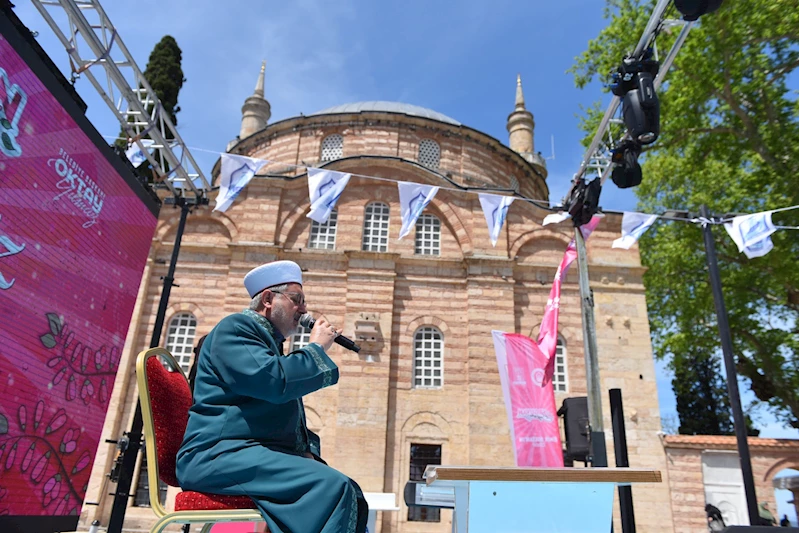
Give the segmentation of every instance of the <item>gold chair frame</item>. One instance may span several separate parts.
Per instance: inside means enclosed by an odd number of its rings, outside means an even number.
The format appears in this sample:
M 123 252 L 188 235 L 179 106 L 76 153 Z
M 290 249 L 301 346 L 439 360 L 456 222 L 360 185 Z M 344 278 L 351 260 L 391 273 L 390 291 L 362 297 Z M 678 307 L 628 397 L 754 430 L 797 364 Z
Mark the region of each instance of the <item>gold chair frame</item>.
M 148 469 L 148 476 L 150 503 L 152 509 L 159 519 L 151 528 L 150 533 L 160 533 L 169 525 L 173 523 L 189 524 L 194 523 L 205 523 L 201 533 L 209 533 L 214 524 L 220 522 L 256 522 L 263 521 L 261 514 L 256 510 L 239 509 L 221 510 L 196 510 L 168 512 L 160 502 L 159 488 L 158 459 L 154 424 L 151 407 L 151 403 L 146 370 L 146 363 L 152 357 L 159 357 L 169 370 L 178 373 L 186 379 L 182 369 L 169 352 L 165 348 L 157 347 L 142 351 L 137 355 L 136 370 L 137 381 L 143 419 L 143 428 Z

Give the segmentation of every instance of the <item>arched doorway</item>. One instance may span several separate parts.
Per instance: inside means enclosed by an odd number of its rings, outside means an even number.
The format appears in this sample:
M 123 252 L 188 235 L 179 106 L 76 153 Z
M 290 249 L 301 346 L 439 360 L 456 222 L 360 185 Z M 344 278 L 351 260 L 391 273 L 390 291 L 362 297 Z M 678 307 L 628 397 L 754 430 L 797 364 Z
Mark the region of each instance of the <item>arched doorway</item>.
M 777 473 L 774 477 L 773 482 L 775 498 L 777 505 L 777 511 L 774 513 L 778 523 L 786 517 L 790 521 L 790 525 L 797 526 L 797 506 L 799 494 L 799 470 L 787 468 Z

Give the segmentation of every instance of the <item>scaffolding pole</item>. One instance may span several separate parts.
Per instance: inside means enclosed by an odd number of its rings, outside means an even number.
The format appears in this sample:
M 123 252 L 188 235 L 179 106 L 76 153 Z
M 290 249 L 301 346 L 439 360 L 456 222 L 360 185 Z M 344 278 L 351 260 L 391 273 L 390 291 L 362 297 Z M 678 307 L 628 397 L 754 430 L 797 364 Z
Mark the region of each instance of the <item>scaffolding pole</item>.
M 158 175 L 157 181 L 163 184 L 177 197 L 188 191 L 201 198 L 212 186 L 200 168 L 151 87 L 115 28 L 97 0 L 31 0 L 34 5 L 66 49 L 72 65 L 73 79 L 84 75 L 116 116 L 131 142 L 135 142 Z M 149 148 L 141 142 L 146 136 L 153 140 L 153 145 Z M 58 11 L 67 17 L 55 17 L 52 12 Z M 92 15 L 93 22 L 88 21 L 87 14 Z M 149 149 L 155 149 L 152 155 Z

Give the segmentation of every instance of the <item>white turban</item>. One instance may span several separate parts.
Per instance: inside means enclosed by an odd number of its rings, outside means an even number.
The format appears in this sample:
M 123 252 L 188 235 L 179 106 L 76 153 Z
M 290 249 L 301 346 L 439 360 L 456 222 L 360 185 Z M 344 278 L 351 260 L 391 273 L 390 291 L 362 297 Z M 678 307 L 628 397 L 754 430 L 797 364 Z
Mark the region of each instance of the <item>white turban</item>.
M 251 298 L 266 288 L 288 283 L 296 283 L 302 285 L 302 273 L 299 265 L 292 261 L 282 260 L 265 264 L 255 268 L 245 275 L 244 280 L 244 284 Z

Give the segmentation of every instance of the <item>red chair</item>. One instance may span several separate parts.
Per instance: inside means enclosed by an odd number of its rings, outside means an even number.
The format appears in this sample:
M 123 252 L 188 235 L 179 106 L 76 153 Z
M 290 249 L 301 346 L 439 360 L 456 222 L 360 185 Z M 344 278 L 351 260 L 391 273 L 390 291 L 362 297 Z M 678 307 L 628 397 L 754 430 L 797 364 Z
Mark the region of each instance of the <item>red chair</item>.
M 188 491 L 178 492 L 175 502 L 175 511 L 169 514 L 160 503 L 158 484 L 159 479 L 171 486 L 179 487 L 176 475 L 176 457 L 184 435 L 188 420 L 189 409 L 192 403 L 192 395 L 186 378 L 178 364 L 167 350 L 159 347 L 140 352 L 137 357 L 136 372 L 143 419 L 143 425 L 147 458 L 150 501 L 151 507 L 159 519 L 151 529 L 151 533 L 160 533 L 168 525 L 174 523 L 205 523 L 202 533 L 208 533 L 215 522 L 256 522 L 264 521 L 251 498 L 244 496 L 230 496 Z

